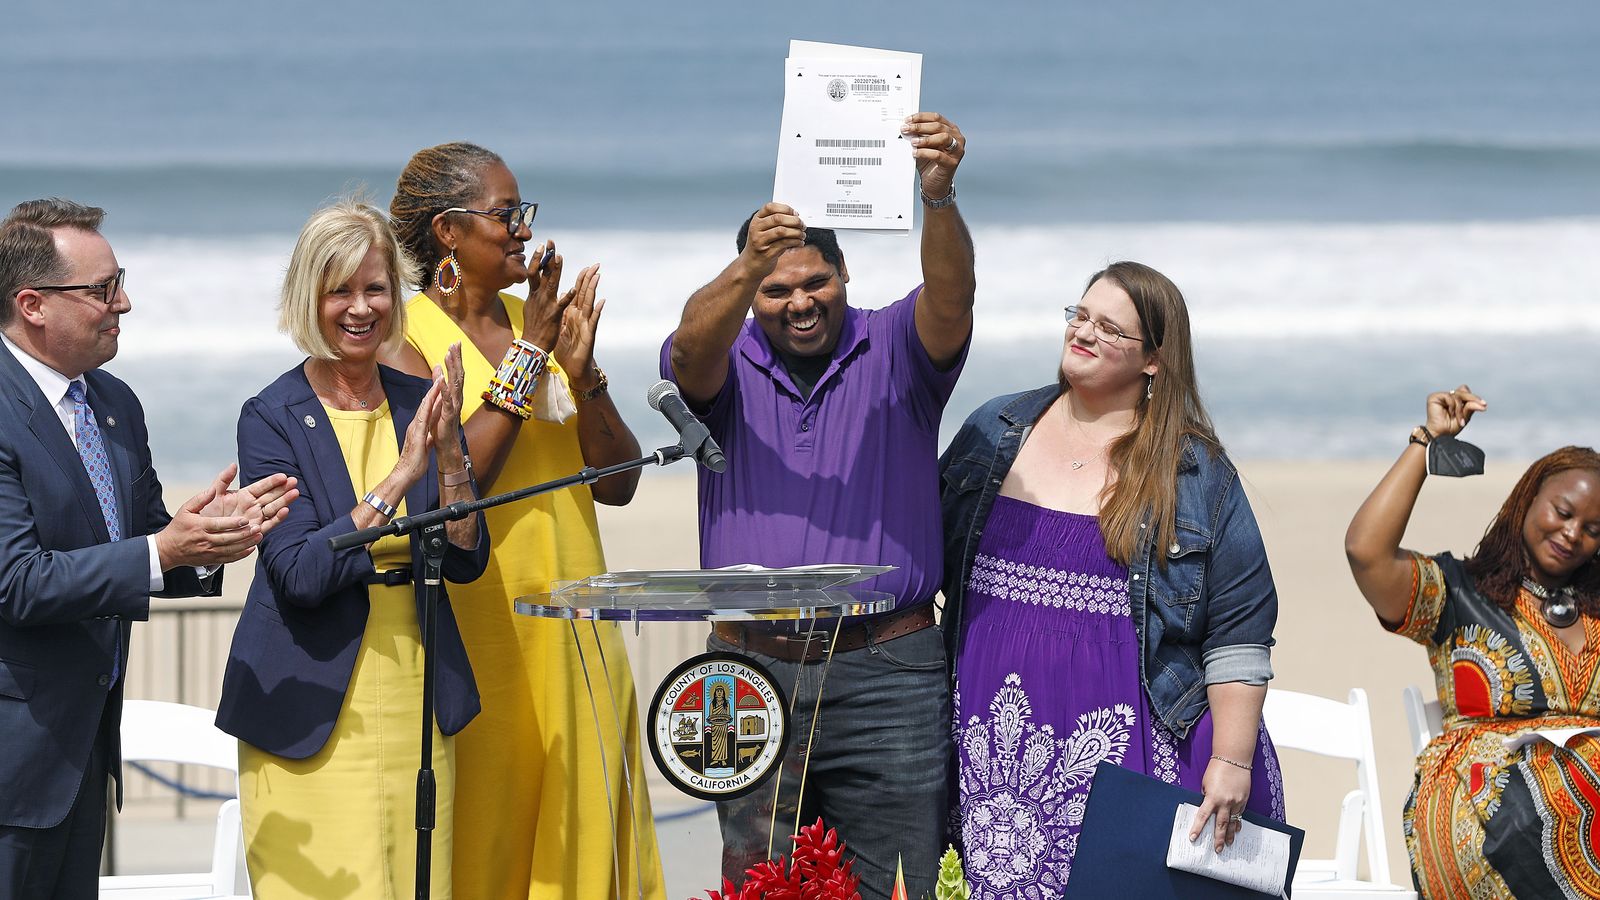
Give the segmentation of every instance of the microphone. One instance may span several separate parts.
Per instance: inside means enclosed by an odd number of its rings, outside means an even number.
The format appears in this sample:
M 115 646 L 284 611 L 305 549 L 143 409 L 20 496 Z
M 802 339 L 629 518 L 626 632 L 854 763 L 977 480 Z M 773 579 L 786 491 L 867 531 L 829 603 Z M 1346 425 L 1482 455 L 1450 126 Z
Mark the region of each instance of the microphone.
M 647 400 L 650 406 L 663 414 L 679 434 L 681 444 L 686 455 L 692 456 L 698 464 L 716 473 L 724 472 L 727 464 L 724 455 L 711 437 L 705 425 L 689 411 L 674 382 L 661 380 L 651 387 L 647 395 Z

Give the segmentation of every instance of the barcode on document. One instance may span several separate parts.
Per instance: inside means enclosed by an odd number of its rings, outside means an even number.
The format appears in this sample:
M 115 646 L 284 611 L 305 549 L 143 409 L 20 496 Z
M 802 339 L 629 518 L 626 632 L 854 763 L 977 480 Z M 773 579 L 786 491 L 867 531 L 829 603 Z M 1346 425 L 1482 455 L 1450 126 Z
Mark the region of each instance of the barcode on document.
M 815 139 L 815 145 L 820 148 L 883 148 L 887 143 L 881 139 Z
M 862 185 L 862 179 L 836 179 L 836 185 L 843 187 L 852 187 Z
M 832 216 L 870 216 L 872 212 L 872 203 L 835 203 L 831 202 L 826 204 L 826 214 Z
M 857 92 L 874 93 L 886 93 L 891 89 L 886 81 L 879 79 L 856 79 L 851 86 L 851 89 Z
M 859 157 L 821 156 L 819 160 L 819 165 L 856 166 L 882 166 L 882 157 Z

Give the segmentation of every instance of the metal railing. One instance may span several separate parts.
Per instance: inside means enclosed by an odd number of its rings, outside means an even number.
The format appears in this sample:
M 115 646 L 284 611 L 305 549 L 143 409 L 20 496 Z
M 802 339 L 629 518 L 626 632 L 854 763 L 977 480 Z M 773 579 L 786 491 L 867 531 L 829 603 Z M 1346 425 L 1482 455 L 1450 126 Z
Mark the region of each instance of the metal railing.
M 244 604 L 240 600 L 152 600 L 150 621 L 134 625 L 126 678 L 126 698 L 170 701 L 214 709 L 218 703 L 231 640 Z M 170 781 L 207 793 L 231 793 L 234 788 L 229 774 L 203 767 L 153 764 L 147 767 L 157 778 L 129 765 L 124 772 L 124 814 L 168 814 L 182 819 L 191 814 L 215 815 L 215 801 L 196 799 L 172 788 Z M 647 706 L 660 680 L 679 662 L 704 650 L 707 627 L 704 623 L 650 623 L 636 634 L 631 626 L 621 629 L 632 668 L 640 708 Z M 668 814 L 689 805 L 688 800 L 665 786 L 646 755 L 647 777 L 661 813 Z

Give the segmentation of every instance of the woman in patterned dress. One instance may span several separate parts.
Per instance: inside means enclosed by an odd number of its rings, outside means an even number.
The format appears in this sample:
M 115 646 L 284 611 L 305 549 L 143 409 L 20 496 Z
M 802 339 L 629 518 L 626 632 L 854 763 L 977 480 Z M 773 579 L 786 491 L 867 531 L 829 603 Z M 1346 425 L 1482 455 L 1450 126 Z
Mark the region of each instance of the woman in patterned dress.
M 1067 882 L 1095 766 L 1103 760 L 1205 792 L 1191 839 L 1215 817 L 1215 846 L 1231 842 L 1245 808 L 1283 820 L 1283 795 L 1276 757 L 1261 725 L 1277 599 L 1257 526 L 1232 466 L 1214 435 L 1195 383 L 1186 306 L 1177 287 L 1161 273 L 1137 263 L 1118 262 L 1094 276 L 1077 304 L 1066 308 L 1068 326 L 1057 384 L 992 400 L 969 418 L 941 460 L 946 541 L 944 626 L 953 666 L 958 779 L 955 821 L 974 898 L 1059 898 Z
M 1427 898 L 1600 898 L 1600 739 L 1561 731 L 1600 727 L 1600 515 L 1600 455 L 1587 448 L 1565 447 L 1538 460 L 1520 478 L 1471 557 L 1425 556 L 1398 545 L 1427 473 L 1427 443 L 1441 436 L 1455 436 L 1486 403 L 1465 386 L 1428 396 L 1425 423 L 1351 521 L 1345 549 L 1358 585 L 1385 628 L 1427 647 L 1444 716 L 1444 728 L 1418 757 L 1416 781 L 1404 811 L 1404 830 L 1416 887 Z

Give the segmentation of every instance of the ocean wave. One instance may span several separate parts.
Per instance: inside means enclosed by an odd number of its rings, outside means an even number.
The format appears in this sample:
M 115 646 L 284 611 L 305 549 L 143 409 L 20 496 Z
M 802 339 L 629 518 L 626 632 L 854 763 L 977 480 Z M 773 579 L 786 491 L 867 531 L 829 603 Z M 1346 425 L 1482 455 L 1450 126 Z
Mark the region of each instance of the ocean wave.
M 1087 276 L 1114 259 L 1136 259 L 1166 272 L 1186 293 L 1197 339 L 1363 336 L 1382 342 L 1417 333 L 1441 335 L 1600 335 L 1600 218 L 1510 223 L 1321 225 L 1179 224 L 975 228 L 979 263 L 978 339 L 995 342 L 1060 330 L 1062 309 L 1077 297 Z M 135 307 L 121 343 L 126 356 L 268 352 L 289 347 L 276 328 L 276 295 L 294 238 L 288 234 L 244 239 L 130 239 L 117 242 Z M 732 236 L 722 231 L 636 231 L 584 230 L 557 236 L 569 275 L 591 262 L 601 263 L 601 293 L 608 299 L 601 335 L 601 350 L 655 348 L 676 325 L 685 299 L 733 258 Z M 920 268 L 918 238 L 843 234 L 842 243 L 851 271 L 850 301 L 867 308 L 887 305 L 915 286 Z

